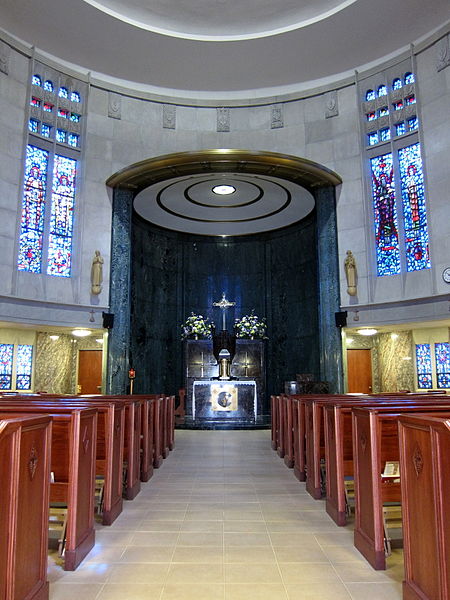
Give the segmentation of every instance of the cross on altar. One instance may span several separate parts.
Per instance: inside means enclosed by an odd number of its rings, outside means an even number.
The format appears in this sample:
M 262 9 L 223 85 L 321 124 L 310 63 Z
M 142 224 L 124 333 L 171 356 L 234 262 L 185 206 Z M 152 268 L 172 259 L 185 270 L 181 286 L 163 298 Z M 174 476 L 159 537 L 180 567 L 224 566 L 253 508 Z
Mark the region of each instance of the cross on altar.
M 226 311 L 231 307 L 236 305 L 236 303 L 234 302 L 230 302 L 230 301 L 226 299 L 225 292 L 223 292 L 222 299 L 218 302 L 213 302 L 213 306 L 220 308 L 222 311 L 222 329 L 226 331 Z

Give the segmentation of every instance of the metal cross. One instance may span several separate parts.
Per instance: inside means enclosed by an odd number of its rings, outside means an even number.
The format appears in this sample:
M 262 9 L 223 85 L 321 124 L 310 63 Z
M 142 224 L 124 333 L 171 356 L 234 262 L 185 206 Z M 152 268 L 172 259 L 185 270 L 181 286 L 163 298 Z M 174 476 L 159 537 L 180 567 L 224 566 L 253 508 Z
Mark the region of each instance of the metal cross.
M 225 330 L 226 328 L 226 310 L 232 306 L 236 306 L 236 302 L 230 302 L 230 301 L 226 299 L 225 292 L 223 292 L 222 299 L 218 302 L 213 302 L 213 306 L 219 307 L 222 311 L 222 329 Z

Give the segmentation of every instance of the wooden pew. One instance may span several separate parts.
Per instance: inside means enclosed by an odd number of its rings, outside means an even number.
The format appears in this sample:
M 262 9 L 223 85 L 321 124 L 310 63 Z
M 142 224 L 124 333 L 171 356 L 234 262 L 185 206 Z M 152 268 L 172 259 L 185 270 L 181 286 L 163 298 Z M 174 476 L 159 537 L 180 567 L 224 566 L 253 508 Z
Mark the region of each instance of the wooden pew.
M 447 600 L 450 596 L 450 525 L 448 519 L 448 510 L 450 494 L 450 419 L 406 415 L 399 418 L 399 436 L 404 548 L 405 578 L 403 584 L 403 599 L 408 600 Z
M 123 463 L 125 416 L 125 408 L 124 404 L 98 400 L 87 404 L 81 401 L 79 397 L 72 397 L 48 395 L 17 396 L 4 396 L 0 402 L 0 407 L 6 403 L 13 404 L 18 403 L 20 407 L 25 403 L 47 407 L 47 412 L 66 412 L 74 407 L 85 408 L 91 407 L 97 409 L 98 413 L 96 453 L 96 475 L 104 478 L 102 516 L 102 525 L 111 525 L 123 510 L 122 490 L 123 486 Z M 38 412 L 45 412 L 43 409 Z
M 95 463 L 97 420 L 97 409 L 69 409 L 66 414 L 59 412 L 50 412 L 48 406 L 41 407 L 37 404 L 30 406 L 9 406 L 3 401 L 0 406 L 0 418 L 10 415 L 37 413 L 48 413 L 52 418 L 51 457 L 51 469 L 54 474 L 54 481 L 50 485 L 50 503 L 61 503 L 67 505 L 67 516 L 66 539 L 64 559 L 64 568 L 69 571 L 74 570 L 93 547 L 95 543 L 94 516 Z
M 7 416 L 0 421 L 0 596 L 3 600 L 49 600 L 49 588 L 47 580 L 48 515 L 50 480 L 51 416 L 21 416 L 16 418 Z
M 278 444 L 278 411 L 277 396 L 272 394 L 270 398 L 271 404 L 271 446 L 273 450 L 277 450 Z
M 162 417 L 163 397 L 159 396 L 152 400 L 152 412 L 151 412 L 153 424 L 153 464 L 154 468 L 160 468 L 163 461 L 163 422 Z
M 361 405 L 361 401 L 345 399 L 340 401 L 323 404 L 325 434 L 326 508 L 327 512 L 336 523 L 341 526 L 346 524 L 347 520 L 345 493 L 345 477 L 354 477 L 353 458 L 352 415 L 352 408 Z M 414 406 L 422 406 L 426 407 L 440 402 L 438 395 L 432 398 L 420 396 L 408 396 L 400 395 L 396 397 L 391 393 L 390 395 L 378 398 L 373 402 L 369 399 L 364 402 L 364 406 L 372 406 L 376 407 L 392 405 L 401 409 L 403 405 Z M 443 405 L 449 404 L 450 398 L 441 395 Z
M 384 541 L 383 514 L 383 502 L 401 502 L 401 483 L 381 478 L 386 461 L 399 461 L 398 420 L 400 415 L 410 412 L 433 414 L 437 416 L 450 416 L 450 406 L 408 406 L 403 407 L 353 408 L 353 434 L 355 485 L 355 518 L 354 541 L 356 547 L 375 569 L 386 569 Z

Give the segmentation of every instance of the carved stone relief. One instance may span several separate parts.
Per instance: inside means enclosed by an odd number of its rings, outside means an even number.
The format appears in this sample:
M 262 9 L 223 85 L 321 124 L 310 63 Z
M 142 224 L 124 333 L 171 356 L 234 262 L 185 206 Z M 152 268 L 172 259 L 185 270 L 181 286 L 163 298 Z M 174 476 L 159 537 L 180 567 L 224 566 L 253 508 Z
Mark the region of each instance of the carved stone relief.
M 230 109 L 225 107 L 221 107 L 216 109 L 217 115 L 217 132 L 230 132 Z
M 280 128 L 284 128 L 284 116 L 283 105 L 278 104 L 271 107 L 271 129 Z
M 118 94 L 109 91 L 108 98 L 108 117 L 120 120 L 121 118 L 121 96 Z
M 176 130 L 176 106 L 169 104 L 163 104 L 163 128 Z
M 436 66 L 438 72 L 450 65 L 450 35 L 447 35 L 439 41 L 436 46 Z
M 338 100 L 337 91 L 333 90 L 325 94 L 325 118 L 329 118 L 334 117 L 339 115 L 338 106 Z

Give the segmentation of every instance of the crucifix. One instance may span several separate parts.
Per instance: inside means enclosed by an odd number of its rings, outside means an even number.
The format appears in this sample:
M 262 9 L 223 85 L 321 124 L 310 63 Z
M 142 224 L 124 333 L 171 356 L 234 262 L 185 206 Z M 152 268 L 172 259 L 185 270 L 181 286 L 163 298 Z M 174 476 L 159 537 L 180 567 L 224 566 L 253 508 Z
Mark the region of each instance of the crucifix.
M 219 307 L 222 311 L 222 329 L 226 331 L 226 312 L 231 306 L 235 306 L 237 304 L 234 302 L 230 302 L 230 301 L 226 299 L 225 292 L 223 292 L 222 299 L 218 302 L 213 302 L 213 306 Z

